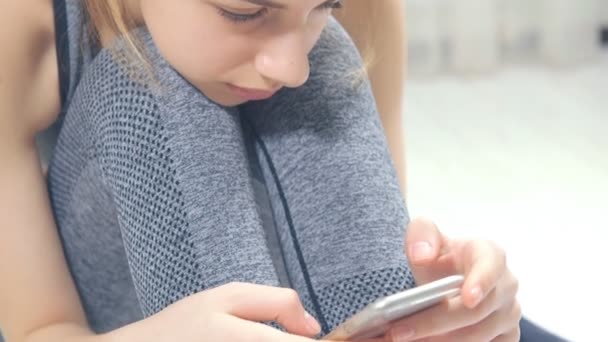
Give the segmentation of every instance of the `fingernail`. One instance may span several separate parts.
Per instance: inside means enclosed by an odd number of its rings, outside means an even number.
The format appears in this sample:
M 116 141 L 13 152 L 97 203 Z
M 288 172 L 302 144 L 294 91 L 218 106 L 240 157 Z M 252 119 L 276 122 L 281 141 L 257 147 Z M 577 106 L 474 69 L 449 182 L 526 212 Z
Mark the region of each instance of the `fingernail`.
M 432 257 L 432 247 L 430 243 L 428 242 L 416 242 L 418 243 L 414 244 L 413 251 L 413 256 L 415 261 L 421 261 Z
M 482 287 L 476 286 L 470 292 L 471 296 L 473 299 L 473 307 L 475 307 L 478 305 L 479 305 L 483 298 L 483 292 L 481 288 Z
M 410 339 L 414 337 L 415 333 L 413 329 L 409 327 L 405 326 L 396 326 L 392 331 L 391 335 L 394 342 L 405 342 L 410 341 Z
M 311 332 L 315 334 L 320 332 L 321 328 L 319 323 L 317 322 L 315 318 L 310 315 L 309 313 L 305 312 L 305 320 L 308 327 Z

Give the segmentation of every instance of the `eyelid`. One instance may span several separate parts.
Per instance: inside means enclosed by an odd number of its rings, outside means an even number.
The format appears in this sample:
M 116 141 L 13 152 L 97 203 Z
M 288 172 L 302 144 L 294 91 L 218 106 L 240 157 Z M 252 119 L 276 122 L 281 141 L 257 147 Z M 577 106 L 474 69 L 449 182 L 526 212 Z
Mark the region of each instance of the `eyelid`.
M 255 12 L 249 13 L 239 13 L 239 10 L 231 9 L 218 6 L 217 7 L 219 14 L 232 21 L 238 23 L 242 23 L 246 22 L 253 21 L 260 18 L 266 14 L 269 10 L 267 7 L 263 7 Z M 318 10 L 335 9 L 342 8 L 342 0 L 329 0 L 322 4 L 317 7 Z M 251 9 L 252 11 L 255 9 Z
M 215 6 L 217 7 L 228 12 L 241 15 L 247 15 L 254 14 L 262 10 L 266 9 L 267 8 L 261 6 L 246 8 L 236 8 L 228 6 Z
M 238 23 L 243 22 L 251 21 L 259 18 L 266 14 L 268 10 L 267 8 L 261 8 L 255 12 L 249 13 L 243 13 L 233 12 L 233 10 L 226 9 L 218 6 L 217 9 L 220 15 L 224 16 L 228 19 Z
M 320 8 L 327 8 L 338 9 L 343 7 L 343 5 L 342 0 L 330 0 L 320 5 Z

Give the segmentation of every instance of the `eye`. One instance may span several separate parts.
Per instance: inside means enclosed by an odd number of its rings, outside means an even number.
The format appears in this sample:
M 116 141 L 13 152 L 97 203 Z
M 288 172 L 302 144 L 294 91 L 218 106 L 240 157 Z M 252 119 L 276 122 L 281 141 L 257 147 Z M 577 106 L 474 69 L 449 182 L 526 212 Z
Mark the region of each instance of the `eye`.
M 218 7 L 218 11 L 220 15 L 235 23 L 242 23 L 252 21 L 262 17 L 266 14 L 268 10 L 267 8 L 263 8 L 253 13 L 237 13 Z
M 235 23 L 243 23 L 255 20 L 264 16 L 268 12 L 268 8 L 263 8 L 253 13 L 239 13 L 235 12 L 219 7 L 218 6 L 218 11 L 220 15 Z M 343 7 L 342 0 L 331 0 L 322 4 L 318 9 L 338 9 Z
M 322 7 L 325 9 L 339 9 L 343 7 L 342 0 L 331 0 L 333 1 L 329 1 L 323 4 Z

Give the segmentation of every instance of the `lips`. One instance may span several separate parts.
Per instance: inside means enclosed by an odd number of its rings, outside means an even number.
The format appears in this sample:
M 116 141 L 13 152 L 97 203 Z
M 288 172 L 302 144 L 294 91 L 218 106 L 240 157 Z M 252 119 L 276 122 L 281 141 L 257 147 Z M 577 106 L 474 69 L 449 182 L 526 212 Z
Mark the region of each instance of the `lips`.
M 273 96 L 279 89 L 271 90 L 265 90 L 246 88 L 236 86 L 232 84 L 227 84 L 229 89 L 242 99 L 250 101 L 261 100 L 267 99 Z

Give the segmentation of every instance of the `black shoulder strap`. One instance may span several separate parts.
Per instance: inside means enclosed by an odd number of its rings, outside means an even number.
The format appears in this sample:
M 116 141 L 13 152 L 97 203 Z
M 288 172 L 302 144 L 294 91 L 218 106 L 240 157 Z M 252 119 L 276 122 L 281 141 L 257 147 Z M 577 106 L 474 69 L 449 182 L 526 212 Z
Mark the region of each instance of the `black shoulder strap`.
M 54 15 L 55 21 L 55 33 L 57 54 L 57 58 L 59 74 L 61 106 L 64 107 L 69 88 L 70 76 L 70 54 L 69 47 L 68 24 L 66 0 L 53 0 Z

